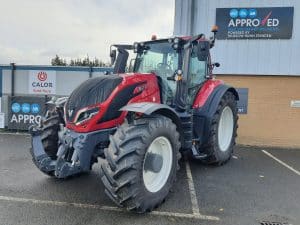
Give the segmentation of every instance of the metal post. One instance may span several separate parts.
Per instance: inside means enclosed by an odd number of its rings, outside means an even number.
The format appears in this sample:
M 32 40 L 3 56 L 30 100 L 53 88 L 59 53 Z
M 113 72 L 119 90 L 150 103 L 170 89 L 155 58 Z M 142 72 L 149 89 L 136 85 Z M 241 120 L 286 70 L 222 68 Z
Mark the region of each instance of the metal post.
M 92 78 L 92 66 L 90 66 L 89 69 L 89 78 Z
M 11 96 L 14 96 L 15 94 L 15 63 L 11 63 L 10 66 L 11 64 Z

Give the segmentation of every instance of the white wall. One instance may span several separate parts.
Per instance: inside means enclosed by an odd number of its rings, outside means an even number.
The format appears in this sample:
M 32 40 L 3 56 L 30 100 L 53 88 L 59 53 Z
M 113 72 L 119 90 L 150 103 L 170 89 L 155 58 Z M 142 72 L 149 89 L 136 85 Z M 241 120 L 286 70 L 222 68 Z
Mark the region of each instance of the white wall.
M 215 74 L 248 74 L 255 75 L 259 74 L 264 75 L 300 75 L 300 0 L 210 0 L 175 0 L 175 11 L 174 34 L 180 35 L 184 34 L 186 35 L 204 33 L 209 37 L 211 26 L 215 24 L 216 8 L 253 7 L 281 7 L 294 6 L 294 18 L 292 39 L 284 40 L 217 40 L 215 46 L 212 50 L 213 61 L 221 63 L 221 67 L 215 69 Z
M 89 71 L 56 71 L 56 95 L 68 95 L 81 83 L 89 78 Z M 15 72 L 15 95 L 29 95 L 29 84 L 28 82 L 30 69 L 26 70 L 27 69 L 21 70 L 17 69 Z M 11 95 L 11 69 L 2 69 L 2 87 L 3 95 Z M 103 72 L 92 72 L 92 77 L 96 77 L 103 74 Z

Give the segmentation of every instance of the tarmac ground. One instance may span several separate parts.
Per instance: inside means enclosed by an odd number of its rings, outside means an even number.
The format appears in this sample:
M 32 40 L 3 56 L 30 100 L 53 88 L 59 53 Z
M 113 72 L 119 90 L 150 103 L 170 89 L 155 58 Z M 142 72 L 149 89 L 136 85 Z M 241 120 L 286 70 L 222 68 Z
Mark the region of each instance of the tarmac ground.
M 71 225 L 82 224 L 141 224 L 145 225 L 152 224 L 189 224 L 264 225 L 274 224 L 283 225 L 291 224 L 296 225 L 300 224 L 300 149 L 265 149 L 254 147 L 237 146 L 233 158 L 226 164 L 220 167 L 206 166 L 192 159 L 180 161 L 181 168 L 177 175 L 177 180 L 165 203 L 152 213 L 140 214 L 129 212 L 115 206 L 105 194 L 99 175 L 99 165 L 95 165 L 90 173 L 69 179 L 61 180 L 48 177 L 40 172 L 32 163 L 29 151 L 30 145 L 30 136 L 22 134 L 0 134 L 0 225 L 13 225 L 20 224 L 24 225 L 59 224 Z

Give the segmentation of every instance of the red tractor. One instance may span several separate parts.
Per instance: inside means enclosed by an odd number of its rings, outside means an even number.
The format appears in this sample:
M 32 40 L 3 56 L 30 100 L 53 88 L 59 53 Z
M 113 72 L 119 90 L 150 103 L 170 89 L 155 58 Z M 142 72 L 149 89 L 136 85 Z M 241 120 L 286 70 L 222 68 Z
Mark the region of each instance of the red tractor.
M 231 158 L 237 134 L 237 106 L 238 94 L 235 89 L 214 78 L 212 71 L 219 63 L 212 63 L 209 51 L 214 45 L 217 30 L 213 29 L 213 38 L 208 40 L 202 34 L 191 37 L 178 37 L 135 43 L 131 45 L 115 45 L 111 47 L 110 55 L 115 66 L 113 74 L 108 74 L 89 79 L 77 87 L 68 98 L 61 98 L 51 102 L 53 108 L 48 111 L 41 126 L 29 128 L 32 135 L 32 145 L 31 152 L 35 165 L 45 174 L 59 178 L 66 178 L 84 172 L 90 171 L 94 163 L 100 161 L 101 168 L 100 175 L 105 188 L 105 193 L 118 205 L 140 213 L 151 211 L 163 202 L 172 187 L 178 168 L 178 161 L 182 153 L 189 151 L 195 158 L 205 163 L 221 165 Z M 134 50 L 136 56 L 131 74 L 125 72 L 126 64 L 128 59 L 128 50 Z

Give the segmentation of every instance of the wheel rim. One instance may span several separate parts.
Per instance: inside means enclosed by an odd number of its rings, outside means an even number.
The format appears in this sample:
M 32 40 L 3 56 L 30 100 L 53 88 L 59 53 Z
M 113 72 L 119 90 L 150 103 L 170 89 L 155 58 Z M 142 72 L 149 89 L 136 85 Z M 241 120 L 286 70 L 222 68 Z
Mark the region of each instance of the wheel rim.
M 226 106 L 223 110 L 219 121 L 218 130 L 218 138 L 219 146 L 220 150 L 224 152 L 227 151 L 229 146 L 230 146 L 232 138 L 234 123 L 233 114 L 232 109 L 228 106 Z
M 144 184 L 146 188 L 149 192 L 156 192 L 162 189 L 162 188 L 166 183 L 169 177 L 171 171 L 172 165 L 173 159 L 172 161 L 173 156 L 172 147 L 170 141 L 166 138 L 162 136 L 160 136 L 153 140 L 149 147 L 148 148 L 144 159 L 143 168 L 143 178 Z M 145 170 L 145 162 L 149 156 L 151 154 L 156 154 L 162 157 L 162 165 L 158 173 L 149 170 Z

